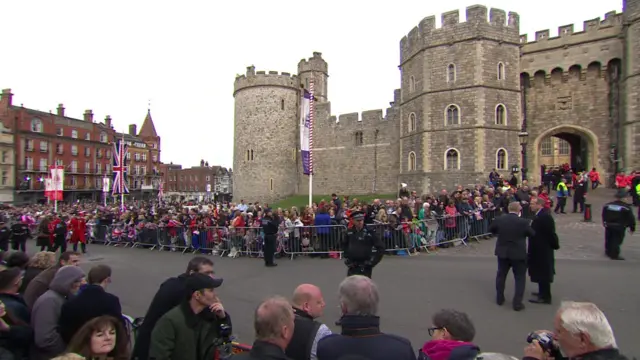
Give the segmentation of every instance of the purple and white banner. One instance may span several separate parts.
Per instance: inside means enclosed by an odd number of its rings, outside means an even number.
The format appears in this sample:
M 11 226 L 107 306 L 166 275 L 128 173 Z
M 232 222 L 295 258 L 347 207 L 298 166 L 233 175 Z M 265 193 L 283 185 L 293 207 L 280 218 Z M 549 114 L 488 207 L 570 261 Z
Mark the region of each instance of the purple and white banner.
M 304 175 L 309 175 L 313 174 L 312 145 L 312 94 L 305 89 L 304 92 L 301 103 L 301 117 L 300 130 L 301 142 L 300 140 L 301 148 L 301 155 Z

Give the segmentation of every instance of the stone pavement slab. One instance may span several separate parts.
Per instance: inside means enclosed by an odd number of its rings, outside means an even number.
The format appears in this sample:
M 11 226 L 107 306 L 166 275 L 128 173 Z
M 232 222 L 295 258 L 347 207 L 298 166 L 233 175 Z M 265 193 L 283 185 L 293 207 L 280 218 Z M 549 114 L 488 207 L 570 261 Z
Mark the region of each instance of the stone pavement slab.
M 417 350 L 429 337 L 430 318 L 435 311 L 444 308 L 453 308 L 467 312 L 474 322 L 477 330 L 476 343 L 485 351 L 507 352 L 521 358 L 527 334 L 532 330 L 552 328 L 553 315 L 561 300 L 592 301 L 599 305 L 606 313 L 615 331 L 619 345 L 629 357 L 640 355 L 640 343 L 636 341 L 640 330 L 640 289 L 637 285 L 638 263 L 635 259 L 624 262 L 607 261 L 598 256 L 573 259 L 562 257 L 557 262 L 557 280 L 553 287 L 555 304 L 551 306 L 527 304 L 527 310 L 517 313 L 511 310 L 509 301 L 501 308 L 494 303 L 495 259 L 489 256 L 471 256 L 477 248 L 490 249 L 493 241 L 486 241 L 477 246 L 452 251 L 445 256 L 422 255 L 411 257 L 386 257 L 374 272 L 373 277 L 380 289 L 381 297 L 380 312 L 383 331 L 408 337 Z M 251 343 L 253 339 L 252 318 L 255 307 L 265 297 L 276 294 L 289 297 L 296 286 L 302 283 L 312 283 L 322 287 L 327 305 L 322 320 L 334 330 L 339 330 L 333 325 L 339 315 L 337 288 L 346 271 L 341 261 L 332 259 L 281 259 L 277 268 L 266 269 L 259 259 L 242 258 L 236 259 L 213 257 L 217 275 L 226 279 L 223 287 L 219 289 L 219 295 L 233 319 L 234 331 L 242 342 Z M 184 271 L 191 255 L 136 249 L 127 249 L 90 245 L 90 252 L 82 266 L 87 269 L 94 264 L 107 263 L 114 269 L 113 282 L 108 290 L 120 297 L 125 313 L 132 316 L 143 316 L 153 296 L 161 282 Z M 585 243 L 596 244 L 598 240 L 582 227 L 579 231 Z M 513 281 L 510 276 L 507 283 L 507 298 L 512 297 Z M 591 245 L 581 250 L 586 254 L 597 246 Z M 535 290 L 533 285 L 528 284 L 527 293 Z

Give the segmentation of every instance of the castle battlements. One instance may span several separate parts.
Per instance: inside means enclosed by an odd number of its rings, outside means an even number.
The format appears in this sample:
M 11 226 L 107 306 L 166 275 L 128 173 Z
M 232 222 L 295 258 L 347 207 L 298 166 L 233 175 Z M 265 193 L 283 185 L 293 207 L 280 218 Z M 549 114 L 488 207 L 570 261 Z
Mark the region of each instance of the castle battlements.
M 270 86 L 291 88 L 295 90 L 300 90 L 300 82 L 297 75 L 286 72 L 270 71 L 256 71 L 254 66 L 248 66 L 245 75 L 240 75 L 236 76 L 234 84 L 234 96 L 238 91 L 249 88 Z
M 558 35 L 550 38 L 550 30 L 547 29 L 535 32 L 535 39 L 529 42 L 527 34 L 520 35 L 520 42 L 522 45 L 523 54 L 548 50 L 590 42 L 612 38 L 619 36 L 621 27 L 623 23 L 623 14 L 612 11 L 605 14 L 605 19 L 601 21 L 600 17 L 583 22 L 583 31 L 574 32 L 575 25 L 571 24 L 558 27 Z
M 307 60 L 302 58 L 298 64 L 298 74 L 302 74 L 306 72 L 316 71 L 317 72 L 321 72 L 328 76 L 328 65 L 326 61 L 322 57 L 322 53 L 318 52 L 313 52 L 313 56 Z
M 487 7 L 480 5 L 474 5 L 466 8 L 466 21 L 460 22 L 459 10 L 448 11 L 441 15 L 441 27 L 436 29 L 436 20 L 435 16 L 426 17 L 403 38 L 400 43 L 401 63 L 405 62 L 418 52 L 425 48 L 443 45 L 451 45 L 457 42 L 480 38 L 517 44 L 519 40 L 519 14 L 510 11 L 507 16 L 504 10 L 492 8 L 488 11 Z

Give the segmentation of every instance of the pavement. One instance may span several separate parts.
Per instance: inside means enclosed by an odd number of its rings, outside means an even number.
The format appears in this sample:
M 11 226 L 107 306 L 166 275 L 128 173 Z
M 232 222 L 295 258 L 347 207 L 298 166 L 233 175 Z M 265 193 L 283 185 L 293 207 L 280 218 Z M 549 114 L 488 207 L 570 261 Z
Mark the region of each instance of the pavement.
M 554 305 L 537 305 L 526 303 L 527 308 L 521 312 L 514 312 L 509 301 L 501 307 L 496 305 L 494 285 L 496 262 L 493 256 L 494 240 L 486 240 L 432 253 L 409 257 L 386 257 L 374 271 L 373 279 L 379 285 L 381 326 L 383 331 L 407 337 L 416 349 L 429 339 L 428 331 L 432 314 L 441 308 L 452 308 L 467 312 L 475 324 L 477 334 L 474 342 L 487 352 L 502 352 L 521 357 L 527 335 L 531 331 L 539 329 L 553 329 L 553 316 L 561 300 L 587 301 L 596 303 L 606 314 L 615 332 L 620 350 L 630 358 L 640 355 L 640 344 L 637 340 L 640 328 L 640 287 L 636 283 L 640 270 L 640 247 L 637 236 L 627 236 L 622 252 L 628 261 L 610 261 L 603 256 L 603 232 L 599 221 L 601 205 L 612 197 L 611 192 L 603 189 L 589 195 L 594 211 L 594 223 L 583 222 L 580 214 L 557 215 L 556 220 L 562 248 L 557 252 L 556 281 L 553 285 Z M 212 257 L 217 275 L 226 280 L 218 293 L 233 322 L 234 332 L 241 342 L 250 344 L 253 340 L 253 311 L 260 301 L 271 295 L 291 296 L 295 287 L 302 283 L 314 283 L 322 288 L 327 306 L 322 321 L 337 332 L 334 322 L 339 318 L 337 293 L 338 285 L 347 271 L 340 260 L 301 258 L 293 260 L 281 259 L 277 268 L 265 268 L 260 259 L 244 258 L 235 259 Z M 88 269 L 94 264 L 103 263 L 110 265 L 115 272 L 109 291 L 119 296 L 125 313 L 132 316 L 143 316 L 152 298 L 161 282 L 184 271 L 189 260 L 194 255 L 138 249 L 128 249 L 91 245 L 82 266 Z M 507 299 L 513 294 L 513 282 L 511 276 L 507 283 Z M 537 290 L 534 284 L 527 284 L 527 293 Z

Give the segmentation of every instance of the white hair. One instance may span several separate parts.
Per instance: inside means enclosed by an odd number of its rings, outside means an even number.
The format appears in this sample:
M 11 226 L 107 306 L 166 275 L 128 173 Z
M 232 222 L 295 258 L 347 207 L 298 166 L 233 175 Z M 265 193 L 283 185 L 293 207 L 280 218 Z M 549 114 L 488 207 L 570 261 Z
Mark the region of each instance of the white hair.
M 519 358 L 510 355 L 499 353 L 494 353 L 489 352 L 485 353 L 481 353 L 474 359 L 479 360 L 519 360 Z
M 347 315 L 360 315 L 364 316 L 371 315 L 377 315 L 379 300 L 379 293 L 376 285 L 370 278 L 359 275 L 353 275 L 355 276 L 350 276 L 343 280 L 339 287 L 340 302 L 345 306 Z
M 576 335 L 582 333 L 588 334 L 592 345 L 598 348 L 617 348 L 615 337 L 612 329 L 605 315 L 595 304 L 586 302 L 575 302 L 569 301 L 563 303 L 558 311 L 563 327 L 572 334 Z

